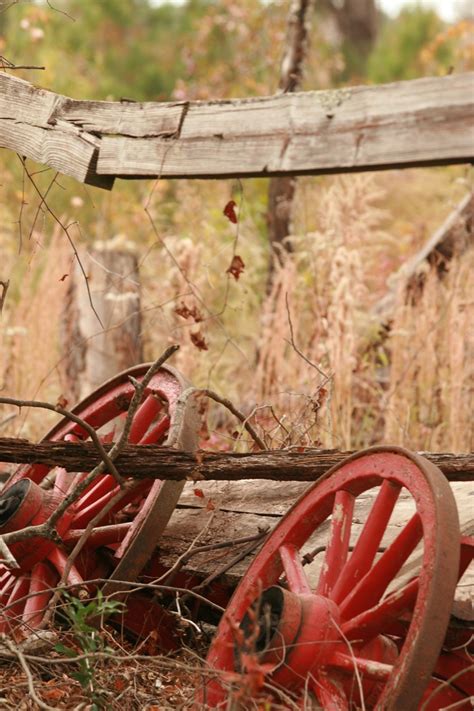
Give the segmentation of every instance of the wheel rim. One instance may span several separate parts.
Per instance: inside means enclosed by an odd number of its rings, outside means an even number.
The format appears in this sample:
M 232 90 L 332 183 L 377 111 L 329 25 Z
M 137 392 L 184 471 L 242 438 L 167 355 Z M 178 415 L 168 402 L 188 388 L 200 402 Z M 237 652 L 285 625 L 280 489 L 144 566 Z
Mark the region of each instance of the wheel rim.
M 56 527 L 61 539 L 61 545 L 38 539 L 12 544 L 11 549 L 20 566 L 19 571 L 10 571 L 0 565 L 0 631 L 20 635 L 41 625 L 52 591 L 64 572 L 68 553 L 79 539 L 88 523 L 120 489 L 112 475 L 106 474 L 97 477 L 82 493 L 78 501 L 65 512 Z M 67 583 L 83 587 L 88 579 L 114 576 L 121 580 L 135 580 L 156 547 L 158 538 L 172 514 L 183 486 L 183 482 L 163 482 L 156 480 L 145 480 L 124 496 L 96 526 L 71 570 Z M 174 368 L 167 366 L 161 368 L 151 380 L 133 419 L 128 442 L 140 444 L 164 444 L 192 451 L 198 446 L 195 407 L 185 398 L 187 383 Z M 73 474 L 61 469 L 52 470 L 42 465 L 20 466 L 12 475 L 0 496 L 0 534 L 34 524 L 43 523 L 76 483 L 88 473 Z M 140 381 L 151 364 L 143 364 L 119 374 L 78 404 L 72 411 L 98 430 L 112 426 L 123 419 L 135 390 L 129 379 L 130 375 Z M 43 439 L 53 441 L 87 439 L 87 434 L 79 425 L 65 419 L 60 421 Z M 97 550 L 103 545 L 109 549 L 107 563 Z M 51 471 L 55 473 L 54 481 L 49 489 L 43 488 Z M 114 431 L 101 435 L 104 441 L 113 441 Z M 105 584 L 104 593 L 110 592 Z
M 359 676 L 372 682 L 370 706 L 379 709 L 416 709 L 437 659 L 445 636 L 458 575 L 460 535 L 456 504 L 447 481 L 438 469 L 422 458 L 399 448 L 374 448 L 353 456 L 333 469 L 295 504 L 277 526 L 253 562 L 236 591 L 220 624 L 207 658 L 209 666 L 217 670 L 232 671 L 236 668 L 235 647 L 236 632 L 255 600 L 270 594 L 268 589 L 283 583 L 292 600 L 280 613 L 271 608 L 272 614 L 278 618 L 273 632 L 283 637 L 284 662 L 271 668 L 267 679 L 277 686 L 296 689 L 308 684 L 324 708 L 350 709 L 350 702 L 343 682 L 356 664 Z M 324 561 L 316 588 L 310 584 L 300 554 L 304 545 L 330 515 L 331 521 Z M 417 511 L 384 553 L 377 559 L 377 551 L 402 487 L 410 491 Z M 350 532 L 355 499 L 362 493 L 377 486 L 381 487 L 351 554 L 349 550 Z M 424 546 L 421 568 L 418 575 L 405 585 L 401 593 L 386 594 L 386 590 L 419 542 Z M 408 612 L 412 617 L 395 662 L 383 641 L 397 634 L 397 620 Z M 206 702 L 216 706 L 224 701 L 227 693 L 218 682 L 212 681 L 205 687 Z M 256 651 L 262 665 L 274 663 L 275 646 L 271 637 L 263 651 Z M 290 618 L 298 604 L 301 608 L 302 622 L 295 638 L 288 631 Z M 347 641 L 356 646 L 356 652 L 349 653 Z M 304 653 L 312 634 L 311 653 Z M 311 631 L 309 620 L 320 622 Z M 382 649 L 367 651 L 367 646 L 374 645 Z

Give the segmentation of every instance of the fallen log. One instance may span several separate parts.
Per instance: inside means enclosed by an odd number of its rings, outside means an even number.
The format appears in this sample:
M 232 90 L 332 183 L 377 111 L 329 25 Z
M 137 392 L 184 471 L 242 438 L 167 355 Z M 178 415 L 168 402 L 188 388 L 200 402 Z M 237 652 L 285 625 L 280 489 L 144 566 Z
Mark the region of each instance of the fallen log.
M 114 463 L 121 474 L 135 478 L 153 478 L 165 480 L 224 481 L 236 481 L 244 479 L 267 479 L 279 481 L 314 481 L 321 477 L 329 468 L 339 463 L 352 453 L 348 451 L 308 449 L 304 451 L 278 450 L 253 453 L 237 453 L 200 451 L 195 455 L 156 445 L 126 445 Z M 0 438 L 0 463 L 33 463 L 63 467 L 69 471 L 89 471 L 100 462 L 100 456 L 92 442 L 56 442 L 44 441 L 36 444 L 23 439 Z M 449 481 L 466 481 L 474 479 L 474 453 L 463 454 L 422 452 L 423 456 L 439 467 Z M 104 445 L 108 451 L 112 445 Z

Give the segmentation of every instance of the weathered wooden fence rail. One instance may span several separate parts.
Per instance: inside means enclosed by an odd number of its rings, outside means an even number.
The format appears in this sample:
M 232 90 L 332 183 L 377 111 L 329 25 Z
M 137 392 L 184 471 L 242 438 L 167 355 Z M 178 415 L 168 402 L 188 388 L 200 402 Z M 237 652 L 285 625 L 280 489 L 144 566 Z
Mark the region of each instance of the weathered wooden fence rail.
M 202 102 L 133 102 L 79 101 L 38 88 L 20 79 L 0 73 L 0 145 L 84 182 L 110 189 L 116 176 L 132 178 L 158 176 L 169 178 L 204 178 L 315 174 L 469 162 L 474 159 L 474 72 L 443 77 L 426 78 L 377 86 L 364 86 L 281 95 L 270 97 Z
M 353 452 L 307 449 L 303 452 L 279 450 L 251 453 L 229 453 L 201 451 L 195 456 L 154 445 L 126 445 L 115 463 L 121 473 L 136 478 L 154 478 L 166 480 L 195 480 L 236 481 L 244 479 L 268 479 L 280 481 L 315 481 L 331 467 L 339 463 Z M 0 438 L 0 461 L 8 463 L 34 463 L 63 467 L 69 471 L 89 471 L 101 461 L 94 444 L 90 442 L 49 442 L 31 443 L 25 440 L 9 438 Z M 474 454 L 421 453 L 439 467 L 450 481 L 466 481 L 474 478 Z M 104 445 L 107 450 L 113 445 Z

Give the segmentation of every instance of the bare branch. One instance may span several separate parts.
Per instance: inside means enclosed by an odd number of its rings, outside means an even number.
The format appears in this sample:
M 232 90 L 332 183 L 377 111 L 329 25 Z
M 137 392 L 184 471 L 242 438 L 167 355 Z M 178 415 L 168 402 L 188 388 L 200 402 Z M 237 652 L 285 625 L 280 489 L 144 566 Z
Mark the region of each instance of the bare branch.
M 248 418 L 239 410 L 236 407 L 230 400 L 221 396 L 209 389 L 197 389 L 193 388 L 192 391 L 197 395 L 202 394 L 227 408 L 243 425 L 244 427 L 261 450 L 266 450 L 267 448 L 265 444 L 251 424 L 248 422 Z

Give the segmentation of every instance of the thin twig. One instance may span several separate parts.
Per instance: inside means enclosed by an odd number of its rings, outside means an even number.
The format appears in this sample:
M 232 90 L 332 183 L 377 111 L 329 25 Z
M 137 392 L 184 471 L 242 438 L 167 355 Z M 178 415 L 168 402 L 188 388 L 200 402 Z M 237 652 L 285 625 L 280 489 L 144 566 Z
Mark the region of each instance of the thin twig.
M 209 389 L 205 389 L 191 388 L 195 395 L 202 394 L 227 408 L 243 425 L 244 427 L 261 450 L 268 450 L 265 444 L 251 424 L 248 422 L 248 418 L 239 410 L 235 406 L 230 400 L 221 396 Z
M 192 556 L 195 549 L 195 545 L 205 534 L 209 529 L 215 516 L 215 511 L 213 511 L 211 515 L 201 530 L 197 534 L 192 541 L 185 552 L 179 556 L 171 568 L 158 578 L 153 581 L 157 584 L 164 581 L 169 584 L 175 573 L 180 569 L 181 569 L 185 562 Z
M 55 7 L 51 4 L 50 0 L 46 0 L 47 4 L 50 9 L 63 15 L 73 22 L 77 21 L 77 20 L 65 11 Z
M 44 204 L 47 212 L 50 214 L 53 219 L 61 228 L 66 235 L 70 245 L 78 262 L 79 267 L 84 277 L 89 303 L 91 308 L 102 328 L 104 328 L 104 325 L 95 307 L 93 302 L 87 275 L 74 242 L 70 234 L 68 226 L 64 225 L 60 219 L 47 203 L 46 201 Z M 30 182 L 41 199 L 43 199 L 43 195 L 37 186 L 26 166 L 26 159 L 18 155 L 18 157 Z
M 11 62 L 5 57 L 0 55 L 0 69 L 15 70 L 19 70 L 23 69 L 28 70 L 45 70 L 45 66 L 29 65 L 17 65 Z
M 297 346 L 295 342 L 294 333 L 290 310 L 289 305 L 288 292 L 285 295 L 285 301 L 290 332 L 290 344 L 298 355 L 311 367 L 315 369 L 324 379 L 319 388 L 323 387 L 328 381 L 332 379 L 333 374 L 328 374 L 323 371 L 317 364 L 309 360 L 301 351 Z

